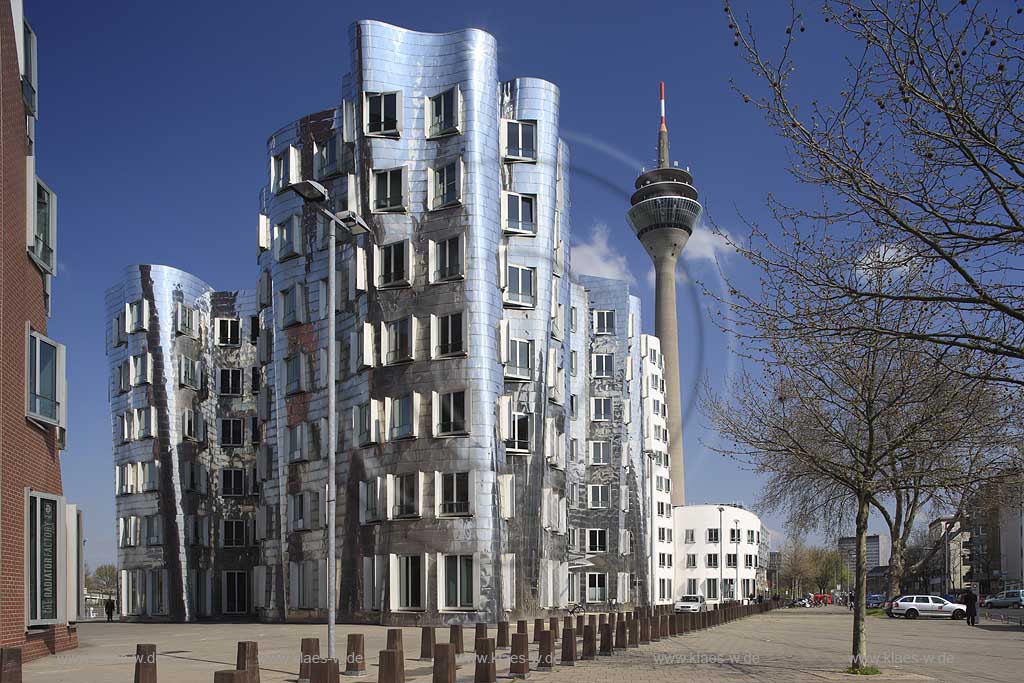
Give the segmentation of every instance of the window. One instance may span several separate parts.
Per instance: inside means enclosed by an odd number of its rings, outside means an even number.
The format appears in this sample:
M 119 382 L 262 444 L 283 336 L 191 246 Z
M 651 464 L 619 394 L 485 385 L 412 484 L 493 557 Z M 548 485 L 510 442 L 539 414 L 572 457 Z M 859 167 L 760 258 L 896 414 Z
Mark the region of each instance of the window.
M 472 555 L 445 555 L 444 559 L 445 587 L 445 607 L 451 609 L 473 609 L 475 600 L 474 575 L 474 564 Z
M 220 420 L 220 445 L 223 447 L 239 447 L 243 445 L 243 420 L 235 418 L 225 418 Z
M 695 542 L 695 536 L 694 529 L 684 529 L 684 543 L 691 544 Z
M 587 552 L 607 552 L 607 529 L 588 529 L 587 534 Z
M 440 209 L 458 204 L 461 200 L 460 161 L 456 160 L 431 171 L 432 178 L 430 204 L 430 209 Z
M 668 600 L 672 598 L 671 579 L 659 579 L 659 600 Z
M 740 542 L 741 532 L 739 528 L 729 528 L 729 542 L 734 544 Z
M 296 284 L 280 292 L 280 320 L 282 327 L 286 327 L 307 322 L 306 309 L 306 298 L 305 287 L 300 284 Z
M 244 520 L 226 520 L 223 522 L 224 528 L 224 532 L 223 543 L 224 547 L 242 547 L 246 545 L 246 524 Z
M 735 599 L 735 579 L 729 578 L 722 579 L 722 595 L 723 599 L 730 600 Z
M 509 342 L 508 362 L 505 368 L 505 376 L 514 378 L 530 380 L 532 376 L 532 341 L 523 339 L 511 339 Z
M 577 375 L 578 359 L 578 354 L 576 350 L 570 350 L 570 373 L 573 377 Z
M 463 266 L 463 235 L 460 234 L 442 241 L 435 243 L 435 259 L 436 269 L 433 275 L 433 282 L 440 282 L 460 278 L 464 275 Z
M 575 394 L 570 394 L 570 419 L 577 419 L 578 409 L 578 396 Z
M 280 154 L 272 157 L 271 164 L 271 181 L 272 191 L 276 193 L 281 191 L 291 184 L 290 171 L 292 151 L 293 148 L 289 147 Z
M 34 260 L 45 273 L 54 274 L 56 269 L 56 262 L 54 256 L 54 251 L 56 244 L 56 196 L 43 182 L 36 178 L 36 206 L 34 216 L 33 242 L 29 245 L 29 252 Z
M 463 434 L 467 432 L 466 423 L 466 398 L 465 391 L 456 391 L 441 394 L 439 398 L 437 435 Z
M 222 470 L 222 489 L 221 487 L 222 496 L 241 496 L 245 495 L 245 470 L 238 468 L 226 468 Z
M 612 398 L 592 398 L 592 421 L 607 421 L 611 420 L 612 414 Z
M 659 553 L 658 558 L 659 568 L 672 568 L 672 555 L 668 553 Z
M 697 564 L 697 554 L 686 554 L 686 568 L 691 569 L 696 568 Z
M 242 370 L 233 368 L 222 368 L 219 372 L 219 394 L 227 396 L 237 396 L 242 394 Z
M 398 320 L 385 323 L 384 328 L 386 345 L 384 349 L 385 353 L 385 364 L 391 364 L 413 360 L 412 317 L 407 317 Z
M 128 314 L 129 332 L 136 332 L 148 329 L 148 318 L 149 302 L 145 300 L 139 300 L 128 304 Z
M 283 377 L 285 386 L 286 394 L 290 395 L 303 392 L 307 390 L 306 372 L 306 363 L 304 354 L 300 353 L 295 353 L 285 358 L 283 364 Z
M 611 310 L 596 310 L 594 313 L 594 332 L 597 334 L 615 334 L 615 311 Z
M 391 400 L 391 428 L 390 439 L 400 439 L 415 436 L 415 431 L 414 426 L 415 416 L 414 412 L 415 402 L 413 393 L 405 396 Z
M 687 594 L 692 595 L 696 595 L 698 592 L 698 579 L 692 578 L 687 579 Z
M 224 571 L 223 576 L 223 583 L 225 590 L 223 597 L 223 613 L 228 614 L 245 614 L 248 610 L 248 598 L 249 594 L 248 575 L 246 571 Z
M 399 571 L 399 609 L 424 609 L 423 582 L 425 575 L 425 568 L 423 564 L 423 557 L 418 555 L 402 555 L 398 557 Z
M 192 409 L 185 409 L 182 414 L 182 435 L 184 439 L 194 441 L 199 440 L 199 433 L 196 412 Z
M 339 172 L 339 153 L 340 135 L 336 134 L 321 143 L 314 144 L 314 158 L 315 174 L 317 178 L 324 178 Z
M 133 423 L 135 431 L 135 439 L 155 438 L 155 409 L 150 407 L 136 408 L 133 415 Z
M 570 462 L 576 462 L 578 457 L 578 439 L 570 438 L 569 443 L 569 458 Z
M 607 600 L 607 575 L 602 573 L 587 573 L 587 595 L 586 597 L 588 602 L 603 602 Z
M 708 528 L 706 533 L 707 543 L 719 543 L 719 529 L 715 528 Z
M 530 308 L 536 304 L 535 269 L 526 267 L 509 265 L 507 270 L 508 286 L 505 295 L 505 302 Z
M 395 489 L 395 507 L 393 513 L 396 518 L 411 517 L 416 517 L 420 515 L 420 473 L 415 473 L 399 475 L 394 477 Z
M 706 555 L 705 562 L 705 566 L 708 568 L 718 568 L 719 564 L 719 554 L 710 554 L 710 553 Z
M 726 568 L 737 568 L 737 555 L 733 553 L 726 553 Z
M 517 412 L 512 412 L 510 425 L 511 431 L 510 437 L 505 443 L 507 450 L 517 452 L 530 452 L 531 437 L 530 432 L 531 423 L 530 414 Z
M 136 386 L 152 382 L 152 376 L 151 357 L 146 353 L 132 356 L 131 361 L 132 385 Z
M 591 441 L 591 465 L 606 465 L 610 464 L 611 456 L 611 443 L 606 441 Z
M 612 377 L 613 371 L 613 354 L 593 354 L 593 377 L 600 378 L 605 378 Z
M 25 583 L 27 616 L 28 626 L 55 624 L 61 615 L 58 605 L 67 593 L 67 582 L 75 577 L 66 577 L 66 566 L 63 562 L 64 549 L 60 546 L 66 534 L 68 546 L 72 545 L 76 528 L 67 526 L 66 499 L 27 489 L 23 500 L 28 504 L 24 520 L 27 543 L 24 547 L 27 555 L 25 565 L 26 572 Z M 9 595 L 5 590 L 5 599 Z
M 436 332 L 437 346 L 435 355 L 440 356 L 463 354 L 466 350 L 465 346 L 463 324 L 464 317 L 462 312 L 457 312 L 437 318 L 437 328 Z
M 609 485 L 589 485 L 589 507 L 593 509 L 596 508 L 605 508 L 609 507 Z
M 447 473 L 441 474 L 441 500 L 440 511 L 442 515 L 462 515 L 470 513 L 470 506 L 469 473 L 465 472 L 458 473 Z
M 534 235 L 537 231 L 535 208 L 536 196 L 507 193 L 505 205 L 505 218 L 504 229 L 509 233 Z
M 754 556 L 750 554 L 744 554 L 744 567 L 749 569 L 754 567 Z
M 404 209 L 404 172 L 402 168 L 374 171 L 374 190 L 373 207 L 374 211 L 395 211 Z
M 396 92 L 379 93 L 369 92 L 366 95 L 366 130 L 368 134 L 389 135 L 397 135 L 399 131 L 399 121 L 398 117 L 400 94 Z
M 262 375 L 261 368 L 257 366 L 253 366 L 251 369 L 251 390 L 254 394 L 260 392 L 262 387 Z
M 536 123 L 523 121 L 506 121 L 506 158 L 517 160 L 536 160 L 537 156 L 536 143 Z
M 47 424 L 66 427 L 66 355 L 64 346 L 30 329 L 28 334 L 27 401 L 26 412 L 29 417 Z
M 747 530 L 747 541 L 745 541 L 749 544 L 754 544 L 755 542 L 755 531 L 753 530 Z
M 711 600 L 718 600 L 718 579 L 710 578 L 705 580 L 706 588 L 706 599 Z
M 305 423 L 300 423 L 293 425 L 287 426 L 285 432 L 285 443 L 288 455 L 288 460 L 291 462 L 306 460 L 308 456 L 305 439 Z
M 274 226 L 275 240 L 277 248 L 277 260 L 283 261 L 303 253 L 303 241 L 301 217 L 297 214 Z
M 457 89 L 453 88 L 430 98 L 429 105 L 430 126 L 428 132 L 428 138 L 457 133 L 459 122 L 459 114 L 458 110 L 459 100 Z
M 240 331 L 240 320 L 236 318 L 222 318 L 217 320 L 217 344 L 223 346 L 236 346 L 240 345 L 241 332 Z
M 408 285 L 410 276 L 407 270 L 407 252 L 409 245 L 407 241 L 400 241 L 383 246 L 380 251 L 380 265 L 379 282 L 380 286 Z

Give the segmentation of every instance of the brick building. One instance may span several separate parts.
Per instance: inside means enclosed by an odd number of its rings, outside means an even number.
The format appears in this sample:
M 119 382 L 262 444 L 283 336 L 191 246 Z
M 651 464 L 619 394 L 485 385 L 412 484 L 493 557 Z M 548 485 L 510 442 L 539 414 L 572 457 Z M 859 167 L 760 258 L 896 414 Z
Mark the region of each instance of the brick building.
M 0 253 L 0 647 L 21 647 L 24 661 L 78 646 L 75 624 L 81 593 L 81 518 L 75 506 L 66 504 L 62 494 L 60 452 L 65 442 L 67 412 L 64 346 L 47 337 L 51 280 L 56 273 L 56 196 L 36 175 L 34 149 L 37 106 L 36 39 L 23 13 L 21 0 L 0 1 Z

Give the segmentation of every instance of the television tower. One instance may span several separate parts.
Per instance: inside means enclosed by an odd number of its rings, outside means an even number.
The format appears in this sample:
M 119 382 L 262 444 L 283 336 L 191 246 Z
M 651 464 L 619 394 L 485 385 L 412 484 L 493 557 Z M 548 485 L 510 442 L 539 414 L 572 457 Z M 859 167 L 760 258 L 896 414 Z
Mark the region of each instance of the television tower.
M 665 88 L 663 80 L 660 86 L 661 118 L 658 139 L 658 160 L 656 169 L 644 172 L 637 178 L 627 217 L 636 235 L 652 258 L 656 275 L 656 301 L 655 322 L 656 334 L 660 339 L 664 362 L 669 436 L 668 451 L 670 460 L 671 498 L 673 506 L 685 505 L 685 496 L 678 326 L 676 304 L 676 267 L 678 259 L 702 211 L 689 171 L 670 163 L 668 137 L 665 115 Z

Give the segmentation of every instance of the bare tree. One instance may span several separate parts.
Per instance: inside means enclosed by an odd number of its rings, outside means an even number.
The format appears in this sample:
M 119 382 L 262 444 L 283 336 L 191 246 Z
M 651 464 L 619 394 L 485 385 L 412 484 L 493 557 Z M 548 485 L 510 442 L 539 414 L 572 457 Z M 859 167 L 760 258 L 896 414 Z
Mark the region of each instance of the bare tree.
M 758 108 L 771 128 L 789 144 L 792 177 L 817 189 L 821 201 L 796 205 L 769 200 L 779 233 L 752 226 L 755 244 L 735 244 L 752 259 L 842 294 L 842 306 L 858 307 L 874 299 L 908 298 L 923 303 L 931 312 L 929 325 L 911 332 L 884 324 L 870 329 L 897 337 L 911 334 L 938 347 L 935 358 L 943 358 L 949 347 L 983 352 L 999 362 L 959 366 L 966 373 L 1024 386 L 1024 283 L 1021 278 L 1024 245 L 1024 68 L 1020 8 L 977 0 L 825 0 L 820 16 L 808 17 L 792 9 L 781 44 L 764 46 L 748 15 L 739 16 L 725 4 L 733 38 L 755 79 L 733 84 L 744 101 Z M 861 280 L 847 277 L 852 260 L 862 258 L 866 237 L 893 264 L 915 263 L 923 274 L 918 289 L 900 292 L 864 287 Z M 807 31 L 832 31 L 837 49 L 848 48 L 845 73 L 822 83 L 793 88 L 793 74 L 816 57 L 803 51 L 800 38 Z M 832 328 L 835 318 L 809 321 L 822 334 L 845 334 L 848 323 Z M 799 257 L 805 248 L 821 256 L 810 263 Z
M 810 551 L 804 543 L 800 536 L 791 534 L 782 549 L 779 573 L 779 580 L 781 585 L 788 585 L 794 597 L 802 595 L 805 582 L 809 582 L 813 573 Z

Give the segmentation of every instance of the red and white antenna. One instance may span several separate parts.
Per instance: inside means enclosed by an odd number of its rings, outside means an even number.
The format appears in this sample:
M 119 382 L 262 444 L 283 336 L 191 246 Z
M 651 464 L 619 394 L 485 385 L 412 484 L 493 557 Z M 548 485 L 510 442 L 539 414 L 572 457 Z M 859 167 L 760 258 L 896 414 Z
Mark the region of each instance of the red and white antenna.
M 667 130 L 665 110 L 665 85 L 664 81 L 660 81 L 660 113 L 661 117 L 660 122 L 660 130 Z

